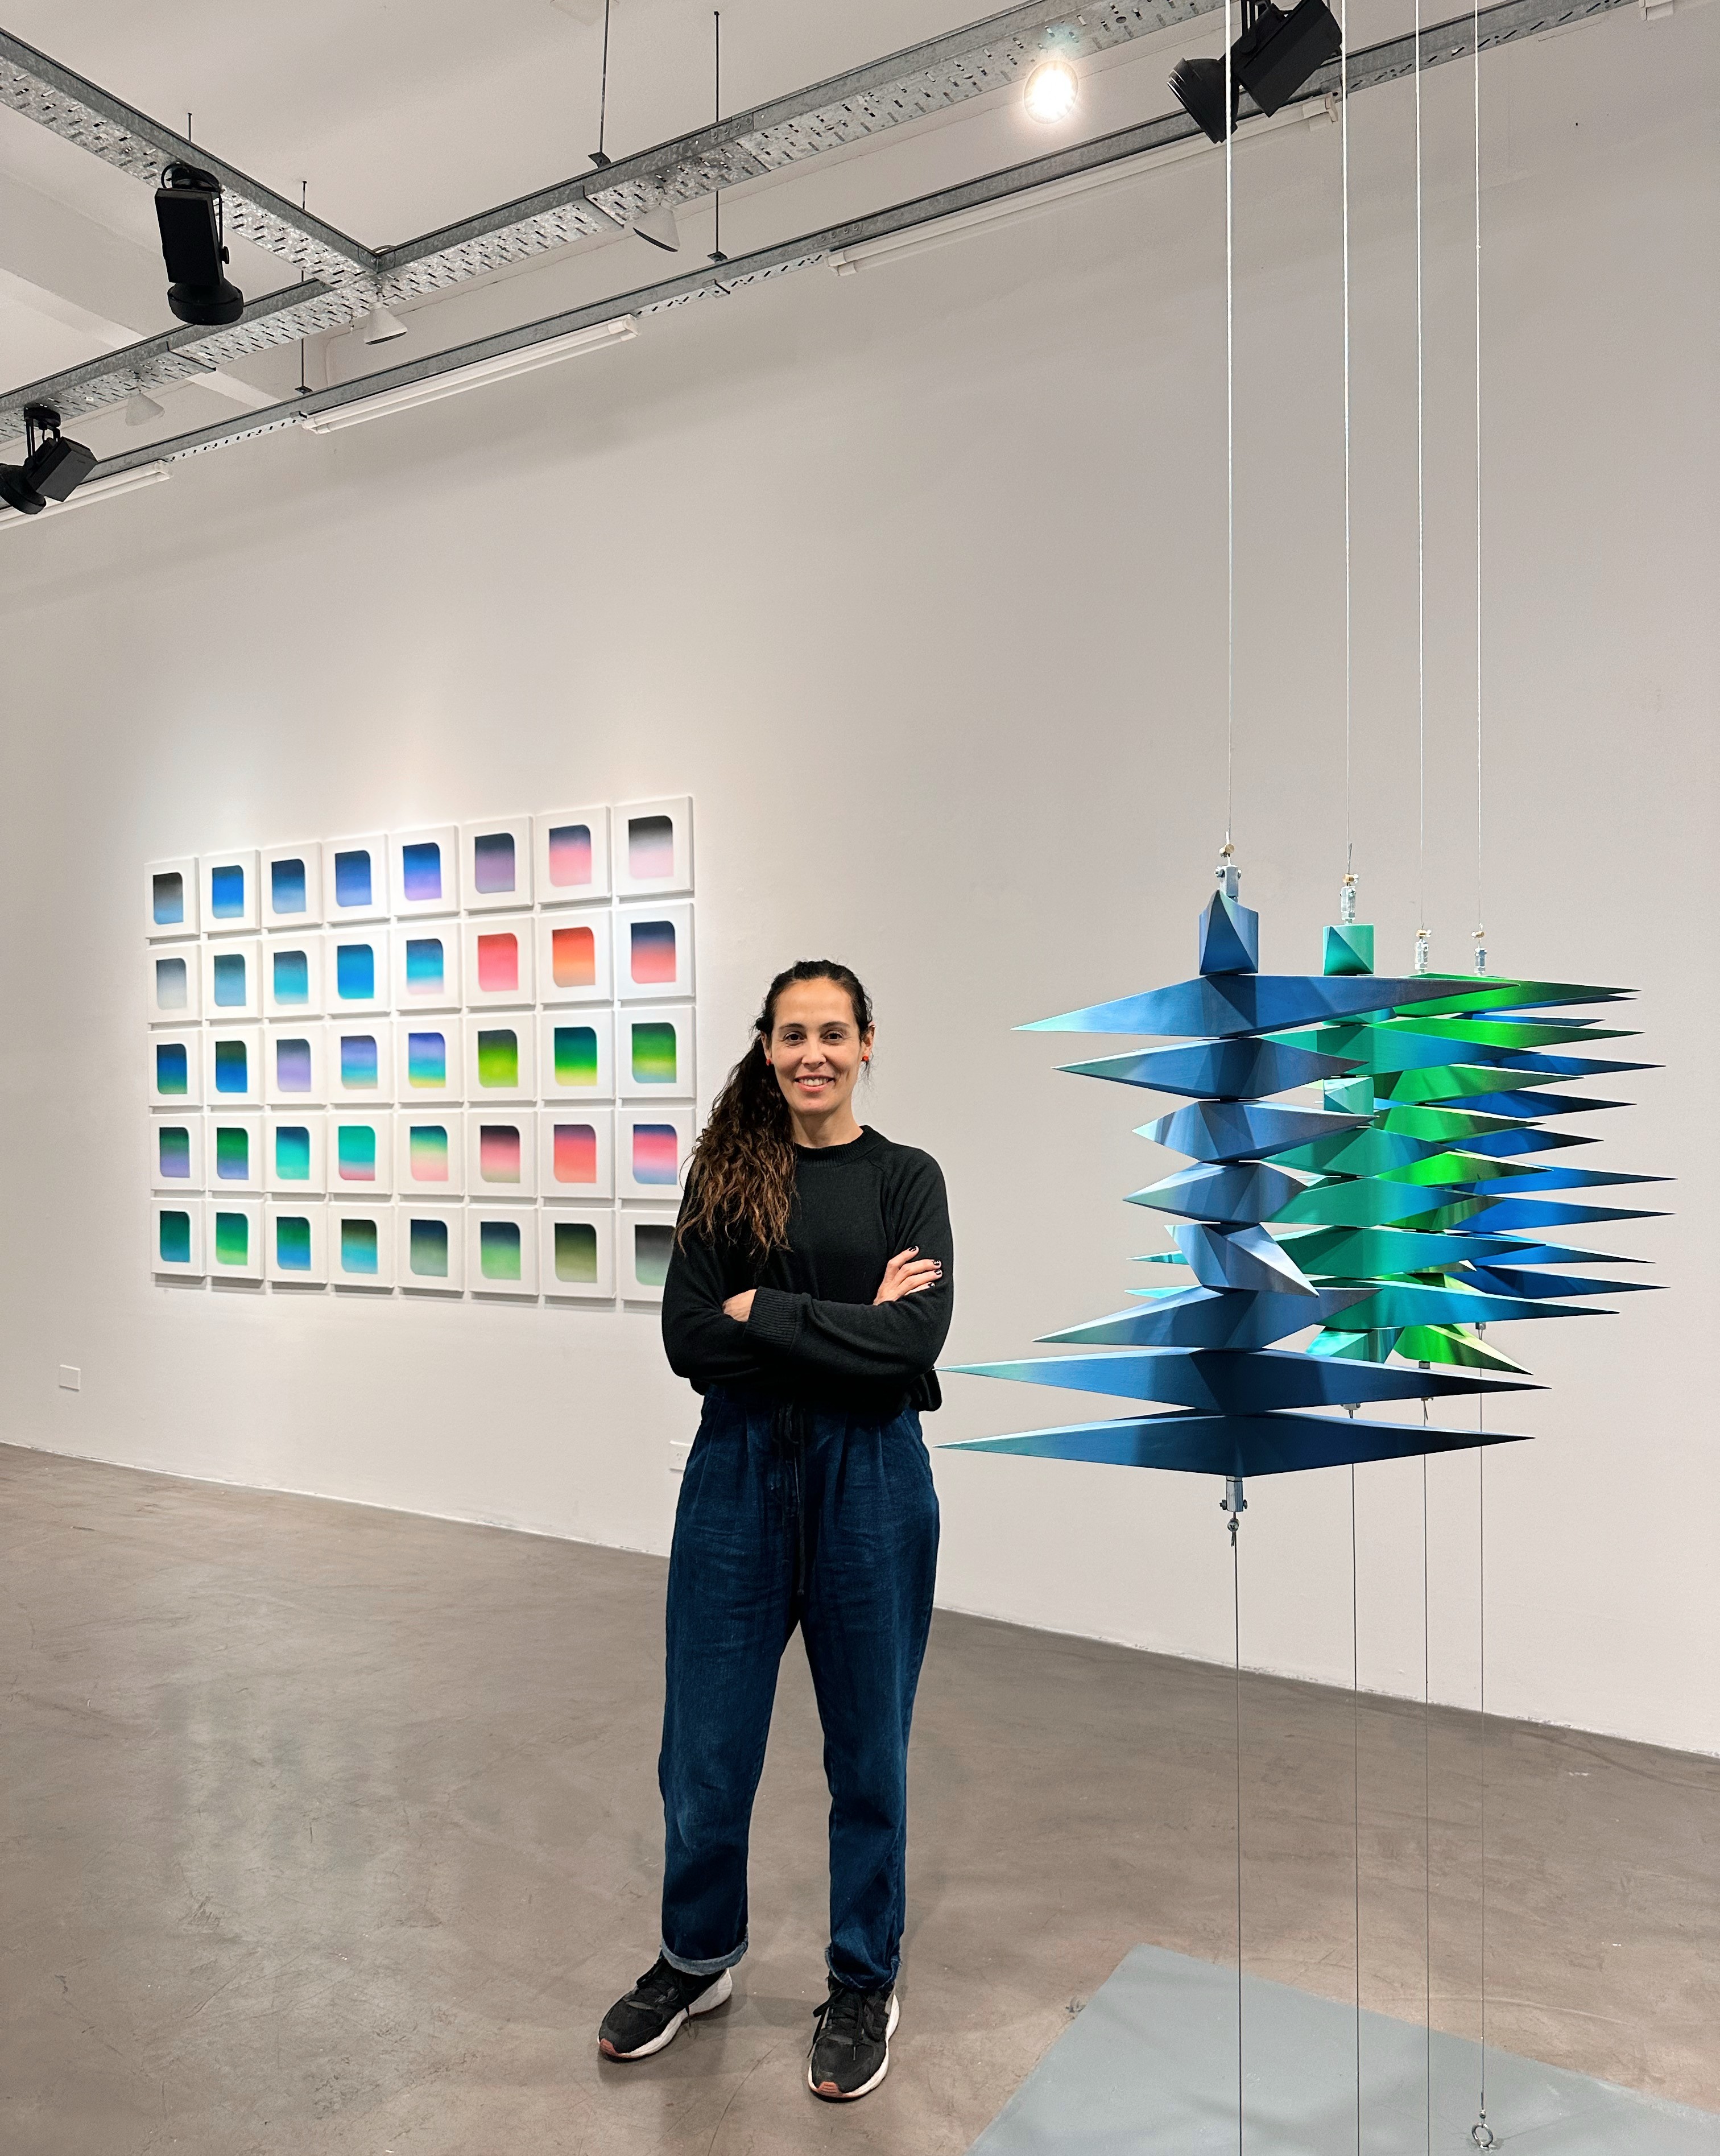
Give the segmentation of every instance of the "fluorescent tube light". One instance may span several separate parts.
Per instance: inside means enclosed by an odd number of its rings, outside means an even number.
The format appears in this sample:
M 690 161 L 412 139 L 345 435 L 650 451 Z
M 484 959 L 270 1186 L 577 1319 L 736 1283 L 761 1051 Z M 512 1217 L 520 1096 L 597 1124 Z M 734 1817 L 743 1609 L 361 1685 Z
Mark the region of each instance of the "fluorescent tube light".
M 490 382 L 512 378 L 588 351 L 604 349 L 637 335 L 635 317 L 627 316 L 521 348 L 491 359 L 426 376 L 419 381 L 303 416 L 297 424 L 316 435 L 327 434 L 394 413 L 412 409 Z
M 1133 180 L 1149 172 L 1208 154 L 1213 146 L 1205 136 L 1197 134 L 1132 157 L 1074 174 L 927 223 L 833 253 L 828 261 L 838 276 L 852 275 L 864 267 L 929 250 L 973 232 L 1021 218 L 1056 203 Z M 1257 116 L 1241 123 L 1233 137 L 1238 144 L 1300 124 L 1312 128 L 1336 119 L 1335 100 L 1324 97 L 1286 108 L 1271 116 Z
M 169 466 L 166 461 L 159 461 L 109 476 L 88 480 L 64 501 L 53 503 L 33 516 L 0 511 L 0 529 L 39 526 L 97 501 L 113 498 L 164 480 L 169 476 Z

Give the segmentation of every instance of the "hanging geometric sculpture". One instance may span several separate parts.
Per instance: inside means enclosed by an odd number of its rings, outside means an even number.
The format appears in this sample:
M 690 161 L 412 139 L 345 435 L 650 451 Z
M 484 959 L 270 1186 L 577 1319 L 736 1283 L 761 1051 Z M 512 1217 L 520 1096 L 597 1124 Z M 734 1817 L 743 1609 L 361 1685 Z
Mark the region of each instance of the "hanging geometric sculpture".
M 948 1447 L 1222 1475 L 1234 1516 L 1245 1476 L 1515 1442 L 1504 1432 L 1362 1419 L 1359 1405 L 1526 1390 L 1525 1373 L 1484 1337 L 1495 1323 L 1584 1314 L 1587 1298 L 1648 1285 L 1566 1271 L 1573 1265 L 1614 1264 L 1559 1240 L 1568 1227 L 1645 1215 L 1588 1199 L 1604 1186 L 1656 1179 L 1549 1164 L 1542 1158 L 1593 1141 L 1543 1125 L 1622 1104 L 1545 1091 L 1558 1082 L 1647 1067 L 1563 1051 L 1615 1037 L 1584 1016 L 1549 1020 L 1546 1012 L 1622 999 L 1620 989 L 1486 977 L 1373 975 L 1372 927 L 1350 923 L 1327 929 L 1321 976 L 1260 974 L 1257 914 L 1239 904 L 1236 869 L 1227 859 L 1199 927 L 1199 972 L 1194 979 L 1037 1022 L 1020 1029 L 1186 1037 L 1185 1045 L 1137 1050 L 1063 1067 L 1075 1074 L 1186 1097 L 1188 1102 L 1138 1131 L 1193 1163 L 1128 1199 L 1168 1218 L 1175 1248 L 1143 1261 L 1187 1268 L 1195 1284 L 1135 1289 L 1133 1306 L 1045 1337 L 1044 1343 L 1085 1352 L 952 1368 L 1170 1408 Z M 1319 1108 L 1275 1098 L 1319 1083 Z M 1274 1345 L 1315 1327 L 1306 1348 Z

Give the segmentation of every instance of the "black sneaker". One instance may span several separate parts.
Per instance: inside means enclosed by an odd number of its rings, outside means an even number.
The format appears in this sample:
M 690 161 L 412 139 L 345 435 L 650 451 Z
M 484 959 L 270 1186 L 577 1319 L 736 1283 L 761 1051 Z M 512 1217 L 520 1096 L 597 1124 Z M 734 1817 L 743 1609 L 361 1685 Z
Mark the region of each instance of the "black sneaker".
M 727 1968 L 713 1974 L 691 1974 L 680 1970 L 660 1957 L 639 1979 L 634 1989 L 614 2005 L 602 2021 L 598 2039 L 599 2055 L 619 2061 L 646 2057 L 665 2048 L 691 2016 L 704 2014 L 726 2002 L 732 1993 L 732 1978 Z
M 889 2068 L 889 2040 L 898 2023 L 899 2006 L 892 1989 L 864 1992 L 840 1986 L 832 1978 L 828 1999 L 814 2012 L 816 2029 L 809 2056 L 808 2082 L 814 2094 L 829 2101 L 853 2100 L 866 2094 L 881 2084 Z

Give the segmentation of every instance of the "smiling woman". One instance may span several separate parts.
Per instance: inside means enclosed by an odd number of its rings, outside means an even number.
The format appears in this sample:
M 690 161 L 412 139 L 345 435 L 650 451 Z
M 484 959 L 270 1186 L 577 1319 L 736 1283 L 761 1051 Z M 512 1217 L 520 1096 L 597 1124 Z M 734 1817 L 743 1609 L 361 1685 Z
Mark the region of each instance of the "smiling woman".
M 772 983 L 751 1046 L 721 1093 L 696 1150 L 664 1296 L 664 1336 L 671 1365 L 706 1397 L 677 1510 L 668 1588 L 665 1715 L 660 1773 L 666 1825 L 661 1954 L 603 2020 L 598 2046 L 608 2059 L 640 2059 L 664 2048 L 687 2019 L 723 2004 L 747 1946 L 747 1860 L 750 1821 L 782 1653 L 801 1627 L 823 1720 L 831 1805 L 829 1996 L 818 2011 L 807 2078 L 814 2093 L 834 2101 L 865 2095 L 886 2073 L 905 1908 L 906 1753 L 935 1578 L 939 1516 L 918 1414 L 941 1404 L 933 1366 L 950 1325 L 952 1245 L 942 1178 L 935 1160 L 858 1123 L 852 1097 L 875 1041 L 870 999 L 852 972 L 830 961 L 803 961 Z

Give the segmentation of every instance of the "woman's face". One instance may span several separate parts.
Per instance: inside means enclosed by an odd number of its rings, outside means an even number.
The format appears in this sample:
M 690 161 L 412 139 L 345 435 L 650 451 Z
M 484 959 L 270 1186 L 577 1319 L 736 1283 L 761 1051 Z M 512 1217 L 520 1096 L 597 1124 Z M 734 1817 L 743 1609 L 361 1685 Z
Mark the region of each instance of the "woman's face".
M 791 983 L 778 998 L 772 1033 L 763 1049 L 792 1113 L 806 1124 L 819 1124 L 833 1115 L 852 1114 L 849 1104 L 872 1037 L 870 1031 L 863 1037 L 857 1028 L 851 998 L 841 983 L 825 979 Z

